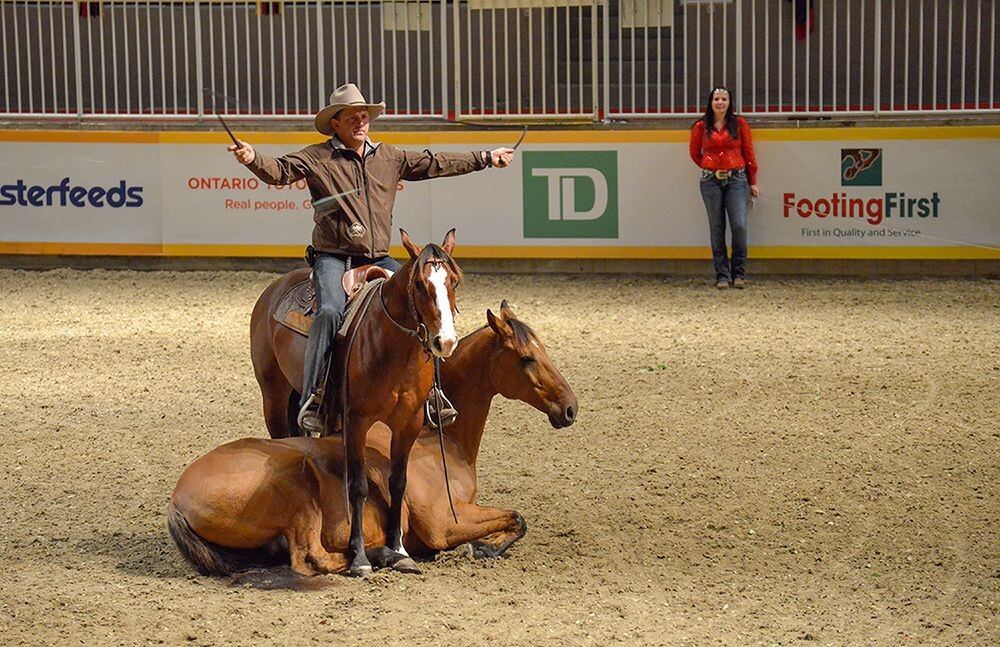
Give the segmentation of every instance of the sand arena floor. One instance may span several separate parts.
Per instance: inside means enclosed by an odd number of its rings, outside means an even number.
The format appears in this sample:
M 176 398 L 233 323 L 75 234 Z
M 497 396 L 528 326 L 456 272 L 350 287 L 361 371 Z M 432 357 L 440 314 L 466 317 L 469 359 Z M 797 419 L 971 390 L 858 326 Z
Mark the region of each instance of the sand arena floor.
M 529 525 L 528 535 L 499 560 L 474 562 L 450 553 L 424 565 L 421 577 L 384 572 L 362 581 L 339 577 L 324 591 L 306 593 L 244 589 L 198 575 L 182 561 L 165 531 L 165 503 L 182 469 L 196 457 L 231 438 L 264 435 L 258 392 L 248 357 L 248 320 L 255 298 L 275 274 L 243 272 L 0 271 L 0 418 L 3 422 L 0 569 L 0 641 L 6 645 L 262 644 L 629 645 L 1000 645 L 1000 282 L 978 280 L 873 281 L 760 278 L 746 291 L 717 292 L 704 280 L 608 277 L 468 275 L 459 292 L 461 332 L 477 328 L 503 297 L 536 330 L 579 397 L 581 413 L 575 426 L 554 432 L 541 414 L 521 403 L 495 400 L 479 464 L 482 503 L 521 510 Z

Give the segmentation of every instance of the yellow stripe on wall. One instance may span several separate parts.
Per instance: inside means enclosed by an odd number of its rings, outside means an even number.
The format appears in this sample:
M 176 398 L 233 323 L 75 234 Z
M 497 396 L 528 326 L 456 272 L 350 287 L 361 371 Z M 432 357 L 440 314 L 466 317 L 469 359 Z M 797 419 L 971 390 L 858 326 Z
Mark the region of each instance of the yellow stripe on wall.
M 230 128 L 235 137 L 252 145 L 267 144 L 279 144 L 303 147 L 324 141 L 328 138 L 315 131 L 301 132 L 258 132 L 242 130 L 230 124 Z M 227 133 L 220 130 L 195 132 L 183 131 L 160 133 L 159 143 L 168 144 L 211 144 L 232 145 L 232 141 Z
M 561 246 L 557 247 L 513 246 L 460 246 L 455 249 L 455 258 L 511 259 L 624 260 L 698 260 L 711 258 L 710 247 L 635 247 Z M 750 259 L 916 259 L 939 260 L 1000 260 L 1000 250 L 961 246 L 949 247 L 881 247 L 751 246 L 749 252 Z M 406 253 L 394 248 L 392 253 L 398 257 Z
M 758 141 L 811 141 L 888 140 L 995 139 L 1000 138 L 1000 126 L 968 126 L 966 127 L 911 127 L 821 128 L 779 129 L 757 128 L 753 130 L 753 140 Z
M 21 242 L 0 242 L 0 254 L 45 255 L 76 255 L 257 258 L 298 258 L 303 256 L 305 245 L 239 245 L 183 244 L 77 243 Z M 455 258 L 493 259 L 572 260 L 704 260 L 712 258 L 708 247 L 612 247 L 588 246 L 460 246 L 455 249 Z M 750 259 L 860 259 L 883 260 L 1000 260 L 1000 250 L 959 246 L 926 247 L 902 246 L 898 247 L 768 246 L 750 248 Z M 406 258 L 406 251 L 400 246 L 393 246 L 389 252 L 396 258 Z
M 1000 260 L 1000 250 L 993 250 L 979 247 L 963 246 L 919 247 L 915 246 L 885 247 L 873 247 L 851 246 L 840 247 L 800 246 L 769 246 L 755 247 L 751 246 L 749 252 L 750 258 L 763 259 L 841 259 L 906 260 Z
M 111 143 L 134 144 L 160 144 L 162 133 L 154 132 L 139 132 L 59 130 L 45 131 L 23 130 L 5 130 L 0 132 L 0 141 L 15 142 L 77 143 Z
M 163 246 L 156 244 L 118 243 L 43 242 L 20 242 L 0 241 L 0 254 L 41 255 L 92 255 L 115 256 L 160 256 L 163 252 Z
M 754 128 L 754 140 L 761 141 L 937 140 L 944 139 L 1000 139 L 1000 126 L 941 126 L 935 127 L 823 128 Z M 132 144 L 232 144 L 224 131 L 193 131 L 137 132 L 58 130 L 46 131 L 23 130 L 0 131 L 0 141 L 21 142 L 109 143 Z M 688 129 L 657 130 L 533 130 L 529 128 L 523 145 L 557 144 L 688 143 Z M 422 146 L 493 142 L 497 145 L 513 145 L 522 132 L 518 129 L 442 131 L 438 130 L 381 132 L 375 127 L 372 131 L 372 140 L 405 146 Z M 307 145 L 327 140 L 324 136 L 312 130 L 293 132 L 241 130 L 237 124 L 234 135 L 253 144 Z
M 248 257 L 271 258 L 287 258 L 304 257 L 306 243 L 299 245 L 223 245 L 201 244 L 163 244 L 163 255 L 177 257 L 224 257 L 241 258 Z

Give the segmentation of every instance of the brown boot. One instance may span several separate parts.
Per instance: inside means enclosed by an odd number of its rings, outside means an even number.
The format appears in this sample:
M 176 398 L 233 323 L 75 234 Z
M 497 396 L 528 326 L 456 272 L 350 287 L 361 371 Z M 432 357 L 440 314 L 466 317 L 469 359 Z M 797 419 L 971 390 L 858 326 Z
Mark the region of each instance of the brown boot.
M 323 429 L 323 423 L 319 416 L 319 407 L 317 403 L 315 394 L 313 394 L 300 409 L 297 418 L 297 422 L 300 432 L 306 436 L 321 436 Z
M 444 394 L 444 393 L 432 386 L 425 404 L 425 425 L 431 429 L 437 429 L 438 420 L 440 420 L 442 428 L 451 425 L 457 417 L 458 413 Z M 440 409 L 438 409 L 438 403 L 440 400 Z

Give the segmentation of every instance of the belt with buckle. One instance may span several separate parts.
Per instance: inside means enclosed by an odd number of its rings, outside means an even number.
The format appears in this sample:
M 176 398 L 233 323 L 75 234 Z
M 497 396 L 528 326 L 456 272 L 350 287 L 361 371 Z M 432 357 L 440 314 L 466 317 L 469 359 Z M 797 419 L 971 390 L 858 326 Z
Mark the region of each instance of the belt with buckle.
M 716 170 L 712 172 L 714 176 L 717 180 L 727 180 L 731 178 L 733 174 L 733 170 Z

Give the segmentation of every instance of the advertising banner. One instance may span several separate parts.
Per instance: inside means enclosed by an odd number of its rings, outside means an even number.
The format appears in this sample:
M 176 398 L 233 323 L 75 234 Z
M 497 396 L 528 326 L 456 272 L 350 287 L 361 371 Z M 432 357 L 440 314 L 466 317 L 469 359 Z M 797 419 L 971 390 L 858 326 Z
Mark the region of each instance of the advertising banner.
M 272 187 L 253 176 L 226 151 L 227 138 L 222 133 L 142 132 L 7 131 L 0 134 L 0 253 L 118 255 L 298 257 L 310 239 L 313 210 L 305 181 Z M 988 169 L 1000 168 L 1000 127 L 923 128 L 755 129 L 760 195 L 749 211 L 750 253 L 753 258 L 883 258 L 1000 259 L 1000 225 Z M 404 227 L 415 241 L 438 241 L 452 226 L 458 230 L 457 256 L 488 258 L 708 258 L 708 226 L 698 187 L 699 170 L 689 158 L 687 131 L 529 131 L 513 165 L 452 178 L 401 183 L 394 214 L 394 228 Z M 372 131 L 372 139 L 412 150 L 467 151 L 490 149 L 517 140 L 518 131 L 420 132 Z M 274 157 L 322 140 L 319 134 L 258 132 L 240 134 L 260 152 Z

